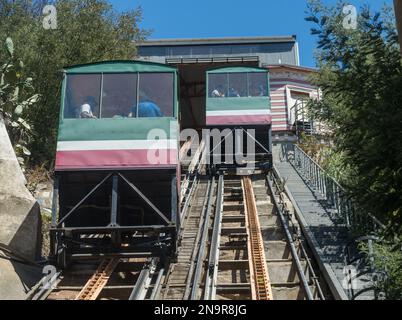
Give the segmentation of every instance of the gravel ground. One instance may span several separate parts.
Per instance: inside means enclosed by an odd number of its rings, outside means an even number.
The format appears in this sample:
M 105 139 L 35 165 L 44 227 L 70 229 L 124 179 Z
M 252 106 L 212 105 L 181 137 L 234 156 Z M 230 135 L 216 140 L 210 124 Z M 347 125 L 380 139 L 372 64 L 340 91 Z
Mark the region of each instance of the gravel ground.
M 51 218 L 49 214 L 45 212 L 42 212 L 42 256 L 44 257 L 48 257 L 50 249 L 49 232 L 49 231 L 51 224 Z

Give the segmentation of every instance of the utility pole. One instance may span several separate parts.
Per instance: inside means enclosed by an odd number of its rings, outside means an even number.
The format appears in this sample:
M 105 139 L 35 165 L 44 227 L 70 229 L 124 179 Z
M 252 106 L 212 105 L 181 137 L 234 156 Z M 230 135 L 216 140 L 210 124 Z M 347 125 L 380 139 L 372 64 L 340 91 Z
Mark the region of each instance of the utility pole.
M 402 0 L 394 0 L 395 13 L 397 26 L 399 38 L 399 41 L 401 53 L 402 56 Z

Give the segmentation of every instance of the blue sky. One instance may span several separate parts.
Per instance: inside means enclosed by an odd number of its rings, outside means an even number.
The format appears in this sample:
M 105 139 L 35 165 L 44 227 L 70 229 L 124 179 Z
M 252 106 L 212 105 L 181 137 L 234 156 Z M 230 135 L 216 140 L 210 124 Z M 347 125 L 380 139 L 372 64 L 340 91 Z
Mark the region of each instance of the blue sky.
M 301 64 L 305 66 L 315 66 L 313 55 L 316 38 L 310 34 L 311 23 L 305 21 L 306 0 L 204 0 L 200 1 L 188 0 L 132 0 L 128 1 L 118 0 L 110 0 L 117 10 L 133 9 L 139 6 L 143 7 L 143 20 L 141 27 L 155 30 L 149 39 L 178 38 L 219 37 L 258 36 L 297 35 L 300 49 Z M 359 6 L 368 2 L 373 9 L 380 9 L 384 3 L 391 5 L 393 0 L 350 0 L 349 3 Z M 334 4 L 337 0 L 323 0 L 327 4 Z

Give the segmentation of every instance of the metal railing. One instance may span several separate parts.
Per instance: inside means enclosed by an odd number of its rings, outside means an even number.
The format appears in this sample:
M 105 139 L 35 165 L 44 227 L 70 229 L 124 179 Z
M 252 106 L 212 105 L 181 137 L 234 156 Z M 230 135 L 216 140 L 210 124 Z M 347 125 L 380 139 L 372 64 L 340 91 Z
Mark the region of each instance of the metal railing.
M 307 102 L 308 101 L 302 100 L 300 101 L 299 101 L 291 108 L 290 113 L 290 123 L 292 124 L 294 123 L 295 130 L 297 134 L 304 132 L 309 135 L 313 134 L 314 130 L 314 121 L 308 115 Z
M 372 298 L 378 300 L 382 292 L 379 291 L 375 284 L 379 277 L 383 276 L 383 273 L 376 269 L 374 262 L 374 243 L 380 239 L 375 236 L 363 236 L 352 240 L 344 247 L 344 262 L 345 268 L 344 272 L 346 276 L 345 280 L 346 282 L 346 290 L 350 300 L 357 300 L 361 296 L 368 295 L 371 291 Z M 364 252 L 357 249 L 361 243 L 367 243 L 367 252 Z M 360 286 L 358 286 L 359 279 L 367 279 L 362 281 Z
M 317 136 L 323 136 L 327 135 L 330 131 L 328 127 L 323 123 L 315 118 L 309 113 L 308 100 L 299 100 L 291 107 L 289 117 L 289 123 L 293 126 L 293 130 L 295 131 L 297 136 L 300 138 L 301 134 L 303 133 L 310 136 L 316 135 Z
M 336 211 L 338 217 L 340 217 L 348 228 L 359 229 L 363 228 L 368 231 L 376 231 L 384 228 L 384 226 L 375 218 L 369 213 L 363 214 L 356 211 L 352 201 L 346 190 L 317 163 L 298 146 L 294 144 L 294 157 L 289 158 L 290 162 L 296 170 L 317 196 L 321 197 L 330 210 L 331 209 Z

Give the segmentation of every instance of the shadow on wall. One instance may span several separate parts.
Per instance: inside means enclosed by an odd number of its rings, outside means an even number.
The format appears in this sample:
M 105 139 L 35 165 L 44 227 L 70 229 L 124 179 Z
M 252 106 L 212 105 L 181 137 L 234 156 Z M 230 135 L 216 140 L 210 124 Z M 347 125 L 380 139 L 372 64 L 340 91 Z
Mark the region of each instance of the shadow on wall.
M 40 208 L 39 203 L 35 201 L 27 215 L 20 225 L 15 234 L 9 243 L 9 248 L 16 251 L 16 253 L 30 260 L 38 260 L 41 258 L 42 238 L 42 221 L 40 212 Z
M 8 299 L 15 300 L 22 300 L 26 298 L 27 294 L 36 283 L 43 277 L 42 272 L 42 267 L 35 265 L 33 260 L 39 259 L 41 255 L 41 248 L 42 238 L 40 212 L 39 204 L 35 202 L 28 214 L 15 233 L 8 245 L 1 244 L 6 250 L 0 250 L 0 300 Z M 18 203 L 21 199 L 14 199 Z
M 274 140 L 273 145 L 273 153 L 274 161 L 277 162 L 288 162 L 294 158 L 294 144 L 295 143 L 286 141 L 284 142 L 275 142 Z

